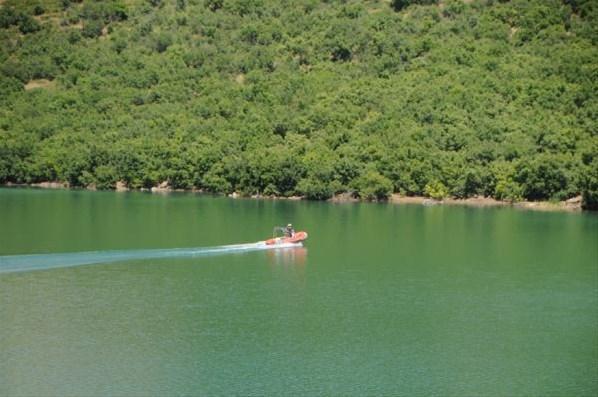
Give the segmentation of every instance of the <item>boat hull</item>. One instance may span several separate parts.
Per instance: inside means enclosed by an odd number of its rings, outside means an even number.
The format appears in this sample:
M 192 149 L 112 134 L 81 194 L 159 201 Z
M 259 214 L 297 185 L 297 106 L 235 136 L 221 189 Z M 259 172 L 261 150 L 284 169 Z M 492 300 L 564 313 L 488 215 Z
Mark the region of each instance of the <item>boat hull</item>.
M 269 245 L 290 244 L 294 244 L 301 245 L 303 241 L 307 239 L 308 235 L 305 231 L 300 231 L 295 233 L 292 237 L 279 237 L 270 239 L 265 241 L 265 245 Z

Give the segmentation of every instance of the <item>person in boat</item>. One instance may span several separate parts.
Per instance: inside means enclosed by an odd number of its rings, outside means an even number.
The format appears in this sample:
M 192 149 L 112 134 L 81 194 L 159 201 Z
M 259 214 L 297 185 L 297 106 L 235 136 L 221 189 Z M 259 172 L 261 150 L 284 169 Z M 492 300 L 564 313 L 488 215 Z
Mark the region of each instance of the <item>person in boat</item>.
M 284 230 L 285 237 L 289 237 L 289 238 L 294 236 L 295 235 L 295 231 L 293 228 L 292 224 L 289 223 Z

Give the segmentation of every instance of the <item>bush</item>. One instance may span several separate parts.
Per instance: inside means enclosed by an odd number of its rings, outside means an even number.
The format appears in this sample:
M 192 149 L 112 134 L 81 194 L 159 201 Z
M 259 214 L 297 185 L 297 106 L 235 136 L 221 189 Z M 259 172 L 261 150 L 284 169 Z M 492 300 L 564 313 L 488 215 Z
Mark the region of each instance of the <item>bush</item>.
M 18 24 L 20 20 L 20 14 L 15 10 L 11 7 L 4 7 L 6 6 L 0 8 L 0 28 L 5 29 Z
M 518 164 L 516 168 L 515 181 L 521 185 L 523 197 L 529 200 L 562 199 L 566 192 L 567 188 L 571 182 L 564 167 L 563 161 L 560 161 L 552 156 L 541 156 L 530 161 L 526 160 Z
M 413 4 L 426 5 L 428 5 L 437 4 L 438 0 L 392 0 L 391 3 L 391 7 L 396 11 L 400 11 L 405 8 Z
M 155 37 L 154 44 L 154 49 L 159 53 L 166 51 L 169 46 L 173 44 L 173 39 L 171 35 L 167 33 L 160 33 Z
M 95 181 L 97 189 L 114 189 L 118 178 L 116 170 L 113 166 L 101 165 L 95 168 Z
M 37 4 L 34 8 L 33 11 L 34 15 L 38 16 L 43 14 L 45 13 L 45 9 L 44 8 L 41 4 Z
M 307 178 L 301 179 L 297 185 L 297 191 L 308 199 L 313 200 L 324 200 L 328 199 L 332 196 L 334 192 L 329 184 L 321 180 L 311 177 Z
M 522 198 L 522 190 L 519 184 L 511 179 L 500 179 L 496 184 L 494 194 L 495 198 L 499 200 L 510 201 L 520 201 Z
M 41 25 L 32 17 L 28 15 L 22 14 L 20 18 L 19 25 L 19 30 L 24 34 L 33 33 L 38 31 L 41 29 Z
M 392 182 L 388 178 L 373 170 L 370 170 L 355 180 L 353 186 L 356 190 L 357 195 L 362 198 L 368 200 L 386 200 L 392 192 L 393 186 Z
M 23 89 L 23 84 L 17 79 L 13 77 L 5 77 L 0 74 L 0 92 L 4 95 L 9 95 L 10 93 L 22 91 Z
M 83 27 L 81 34 L 85 37 L 90 38 L 94 38 L 98 37 L 102 35 L 103 24 L 101 21 L 97 20 L 92 20 L 84 22 Z
M 425 186 L 424 190 L 424 194 L 429 197 L 436 200 L 441 200 L 448 196 L 448 190 L 445 185 L 441 182 L 437 180 L 430 182 Z
M 582 195 L 582 205 L 584 209 L 598 210 L 598 152 L 583 156 L 583 172 L 581 178 L 580 184 Z
M 214 12 L 222 8 L 224 4 L 224 0 L 206 0 L 205 2 L 205 6 L 210 10 Z

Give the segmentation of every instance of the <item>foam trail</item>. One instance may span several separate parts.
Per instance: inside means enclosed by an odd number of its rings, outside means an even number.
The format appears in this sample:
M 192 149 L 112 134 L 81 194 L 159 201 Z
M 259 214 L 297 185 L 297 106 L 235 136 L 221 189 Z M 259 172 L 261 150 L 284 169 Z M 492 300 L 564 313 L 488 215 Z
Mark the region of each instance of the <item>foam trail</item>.
M 38 270 L 74 266 L 137 260 L 185 257 L 193 257 L 251 251 L 276 248 L 286 248 L 296 246 L 298 244 L 280 244 L 275 246 L 267 245 L 262 242 L 255 243 L 198 248 L 151 249 L 139 250 L 121 250 L 44 254 L 16 255 L 0 256 L 0 273 Z

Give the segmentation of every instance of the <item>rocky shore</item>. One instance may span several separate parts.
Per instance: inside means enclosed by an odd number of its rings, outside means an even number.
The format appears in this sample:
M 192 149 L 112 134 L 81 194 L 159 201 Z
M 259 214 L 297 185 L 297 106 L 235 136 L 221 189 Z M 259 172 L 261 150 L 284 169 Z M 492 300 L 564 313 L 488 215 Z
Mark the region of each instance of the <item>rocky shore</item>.
M 477 207 L 510 207 L 533 210 L 546 211 L 582 211 L 582 200 L 581 196 L 574 197 L 565 201 L 556 202 L 544 201 L 530 202 L 532 201 L 518 201 L 514 202 L 497 200 L 493 198 L 479 196 L 463 199 L 448 198 L 441 200 L 435 200 L 425 197 L 414 197 L 402 196 L 394 193 L 388 201 L 398 204 L 417 204 L 429 206 L 434 205 L 468 206 Z
M 521 209 L 544 211 L 559 211 L 576 212 L 582 210 L 582 200 L 581 196 L 574 197 L 565 201 L 556 202 L 544 201 L 518 201 L 514 202 L 497 200 L 489 197 L 476 196 L 465 199 L 448 198 L 437 200 L 421 196 L 406 196 L 398 194 L 392 194 L 386 202 L 399 205 L 413 205 L 434 206 L 438 205 L 484 207 L 511 207 Z M 124 181 L 118 181 L 115 186 L 115 191 L 119 192 L 136 191 L 144 191 L 154 193 L 184 192 L 205 193 L 202 189 L 174 189 L 165 181 L 152 188 L 130 189 Z M 71 189 L 67 182 L 48 181 L 31 184 L 21 184 L 7 183 L 3 186 L 12 187 L 31 187 L 47 189 Z M 282 196 L 268 196 L 260 195 L 244 196 L 236 192 L 226 195 L 233 199 L 247 198 L 251 199 L 290 200 L 303 200 L 301 196 L 286 197 Z M 333 203 L 351 203 L 364 201 L 348 193 L 343 193 L 334 196 L 326 201 Z M 86 190 L 96 190 L 95 185 L 89 185 Z

